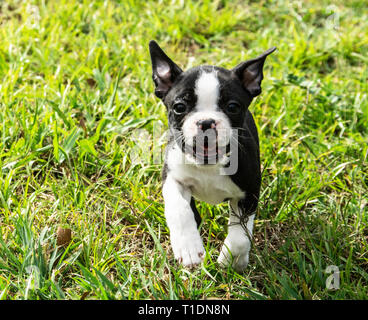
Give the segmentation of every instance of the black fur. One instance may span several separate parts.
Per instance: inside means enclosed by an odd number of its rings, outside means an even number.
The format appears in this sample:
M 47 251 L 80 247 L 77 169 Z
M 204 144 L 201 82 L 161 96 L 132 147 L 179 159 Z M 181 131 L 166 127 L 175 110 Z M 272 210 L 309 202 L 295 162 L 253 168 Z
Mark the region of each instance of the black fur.
M 256 58 L 241 63 L 231 70 L 213 66 L 206 66 L 196 67 L 184 72 L 160 49 L 156 42 L 151 41 L 149 46 L 152 61 L 153 77 L 156 87 L 156 95 L 161 98 L 167 109 L 170 130 L 170 134 L 167 150 L 171 148 L 174 143 L 181 143 L 174 135 L 175 129 L 180 131 L 187 115 L 191 113 L 196 105 L 195 84 L 201 70 L 208 71 L 215 70 L 220 84 L 220 97 L 217 105 L 229 118 L 232 128 L 238 129 L 238 171 L 230 176 L 233 182 L 246 194 L 244 199 L 240 200 L 238 204 L 244 218 L 255 212 L 257 208 L 261 182 L 259 143 L 257 129 L 252 115 L 248 108 L 254 97 L 261 93 L 261 82 L 263 78 L 263 67 L 266 57 L 277 48 L 272 48 Z M 179 116 L 173 112 L 173 106 L 177 103 L 184 103 L 187 107 L 187 112 Z M 234 102 L 242 106 L 240 114 L 231 114 L 227 108 L 230 102 Z M 200 217 L 195 205 L 194 199 L 192 197 L 191 204 L 198 226 L 200 222 Z M 167 175 L 167 166 L 165 163 L 162 176 L 164 182 Z M 181 145 L 183 151 L 184 146 Z
M 201 217 L 196 207 L 195 200 L 192 196 L 191 199 L 190 205 L 192 210 L 194 214 L 195 220 L 197 224 L 197 227 L 199 227 L 201 222 Z

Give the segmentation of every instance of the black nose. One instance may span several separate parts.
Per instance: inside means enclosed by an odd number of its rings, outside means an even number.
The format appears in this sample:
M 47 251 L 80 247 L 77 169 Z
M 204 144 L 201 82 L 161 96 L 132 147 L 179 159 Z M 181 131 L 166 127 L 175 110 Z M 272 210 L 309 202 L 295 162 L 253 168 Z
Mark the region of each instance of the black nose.
M 206 131 L 208 129 L 215 129 L 216 125 L 215 120 L 213 119 L 208 119 L 204 120 L 201 120 L 197 122 L 198 128 L 202 130 L 202 131 Z

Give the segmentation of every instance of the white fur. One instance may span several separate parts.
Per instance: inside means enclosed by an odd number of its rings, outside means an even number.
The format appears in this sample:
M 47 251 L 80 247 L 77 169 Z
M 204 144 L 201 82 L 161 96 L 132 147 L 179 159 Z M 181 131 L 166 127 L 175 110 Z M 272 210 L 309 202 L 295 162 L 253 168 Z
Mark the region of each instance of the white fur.
M 191 114 L 184 122 L 182 129 L 185 140 L 188 144 L 193 144 L 193 139 L 198 133 L 198 128 L 197 121 L 203 120 L 211 118 L 215 120 L 216 124 L 216 128 L 218 132 L 218 146 L 225 146 L 229 143 L 231 134 L 231 126 L 229 121 L 227 117 L 223 112 L 215 111 L 208 111 L 206 112 L 196 112 Z
M 231 132 L 231 126 L 228 117 L 218 108 L 219 88 L 219 82 L 215 72 L 202 72 L 196 82 L 195 89 L 195 93 L 197 97 L 197 102 L 195 107 L 195 111 L 186 118 L 182 127 L 183 133 L 186 143 L 191 144 L 193 143 L 193 139 L 198 133 L 198 120 L 214 119 L 216 124 L 216 128 L 218 132 L 218 146 L 225 146 L 229 143 Z
M 182 185 L 169 174 L 166 179 L 163 188 L 163 195 L 165 202 L 165 213 L 166 219 L 170 232 L 171 243 L 175 258 L 182 262 L 186 266 L 198 264 L 203 260 L 204 250 L 201 237 L 200 237 L 190 204 L 191 195 L 189 189 Z
M 233 182 L 229 176 L 223 174 L 222 167 L 229 160 L 225 154 L 216 165 L 199 165 L 192 156 L 182 152 L 178 145 L 174 144 L 168 152 L 166 161 L 168 168 L 168 175 L 163 187 L 163 194 L 165 202 L 165 215 L 170 232 L 171 242 L 175 258 L 181 261 L 186 266 L 200 263 L 203 259 L 204 251 L 203 245 L 190 204 L 192 194 L 197 199 L 214 205 L 222 202 L 227 198 L 231 199 L 231 206 L 237 215 L 239 215 L 238 201 L 244 197 L 245 193 Z M 218 146 L 226 146 L 230 141 L 232 132 L 230 122 L 226 115 L 218 109 L 219 83 L 215 72 L 202 72 L 196 83 L 195 90 L 197 97 L 197 104 L 193 113 L 186 118 L 182 128 L 186 143 L 192 144 L 194 138 L 198 133 L 197 121 L 214 118 L 218 132 Z M 248 235 L 239 222 L 239 218 L 232 213 L 230 217 L 228 232 L 218 260 L 223 267 L 230 264 L 238 271 L 243 271 L 247 265 L 250 247 L 250 241 L 248 237 L 252 232 L 254 215 L 250 216 L 247 225 Z
M 227 198 L 232 198 L 239 199 L 244 197 L 244 192 L 233 182 L 229 176 L 221 174 L 222 165 L 197 165 L 194 163 L 190 163 L 176 144 L 175 144 L 168 154 L 167 163 L 169 170 L 171 176 L 177 181 L 188 188 L 194 197 L 200 200 L 214 205 L 222 202 Z
M 167 161 L 169 172 L 164 185 L 163 192 L 165 203 L 165 213 L 170 232 L 172 246 L 175 258 L 181 260 L 185 266 L 197 264 L 201 262 L 203 258 L 204 250 L 203 246 L 190 205 L 190 200 L 192 195 L 196 198 L 211 204 L 217 204 L 224 201 L 225 198 L 232 198 L 231 206 L 238 216 L 240 213 L 237 204 L 239 200 L 244 197 L 244 192 L 240 190 L 238 186 L 234 184 L 229 176 L 219 174 L 221 166 L 199 166 L 195 164 L 189 164 L 185 162 L 185 156 L 176 144 L 169 151 Z M 225 241 L 218 260 L 222 267 L 231 264 L 238 271 L 243 271 L 248 263 L 250 246 L 250 242 L 246 233 L 242 226 L 238 224 L 239 218 L 235 215 L 231 213 L 229 224 L 228 235 Z M 251 237 L 252 232 L 254 215 L 249 217 L 247 225 L 248 232 Z
M 195 91 L 197 98 L 197 103 L 196 108 L 198 112 L 206 111 L 204 112 L 212 111 L 216 111 L 217 107 L 219 95 L 219 82 L 215 72 L 206 73 L 208 72 L 202 72 L 196 82 Z
M 246 267 L 248 263 L 249 259 L 249 254 L 251 243 L 249 237 L 252 237 L 253 224 L 255 215 L 256 214 L 250 215 L 246 224 L 247 232 L 244 229 L 239 222 L 239 217 L 240 212 L 236 201 L 231 201 L 231 206 L 236 214 L 232 212 L 230 215 L 228 230 L 228 235 L 225 240 L 219 256 L 217 261 L 224 267 L 231 264 L 233 268 L 239 272 L 243 271 Z

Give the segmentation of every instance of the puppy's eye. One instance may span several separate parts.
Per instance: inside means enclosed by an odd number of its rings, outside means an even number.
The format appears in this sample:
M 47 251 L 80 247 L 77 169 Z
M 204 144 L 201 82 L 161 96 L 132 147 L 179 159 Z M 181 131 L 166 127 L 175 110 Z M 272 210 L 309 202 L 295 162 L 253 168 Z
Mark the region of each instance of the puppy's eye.
M 176 103 L 173 107 L 173 111 L 177 114 L 179 115 L 185 113 L 187 109 L 186 105 L 182 103 Z
M 236 114 L 240 112 L 241 108 L 239 104 L 232 102 L 228 104 L 227 111 L 232 114 Z

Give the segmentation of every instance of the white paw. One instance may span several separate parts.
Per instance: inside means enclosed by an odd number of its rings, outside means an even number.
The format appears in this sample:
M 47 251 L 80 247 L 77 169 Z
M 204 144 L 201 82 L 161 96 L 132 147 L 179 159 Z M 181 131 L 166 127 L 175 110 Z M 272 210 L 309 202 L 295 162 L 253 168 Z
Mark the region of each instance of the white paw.
M 197 231 L 191 234 L 187 235 L 183 235 L 171 237 L 171 243 L 175 258 L 185 266 L 191 267 L 201 263 L 204 258 L 204 249 L 202 241 Z
M 248 265 L 249 259 L 250 242 L 247 238 L 243 238 L 241 242 L 240 239 L 233 239 L 229 236 L 225 241 L 218 258 L 218 262 L 221 266 L 225 268 L 230 265 L 239 273 L 244 271 Z
M 245 254 L 239 255 L 234 256 L 229 253 L 228 250 L 223 248 L 218 258 L 218 263 L 224 268 L 229 267 L 227 266 L 231 265 L 233 269 L 240 273 L 244 271 L 246 268 L 248 264 L 249 260 L 249 254 Z

